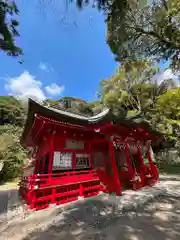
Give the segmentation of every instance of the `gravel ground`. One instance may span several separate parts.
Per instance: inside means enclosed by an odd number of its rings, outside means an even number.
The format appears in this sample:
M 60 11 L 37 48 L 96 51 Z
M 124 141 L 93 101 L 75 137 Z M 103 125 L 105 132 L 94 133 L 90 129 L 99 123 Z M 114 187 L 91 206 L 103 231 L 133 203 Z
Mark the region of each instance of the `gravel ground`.
M 163 239 L 170 240 L 180 239 L 180 205 L 179 201 L 180 195 L 180 177 L 168 176 L 169 177 L 161 176 L 162 182 L 156 188 L 156 192 L 163 188 L 167 191 L 161 191 L 161 194 L 156 194 L 156 198 L 150 197 L 150 202 L 145 205 L 141 204 L 145 198 L 145 192 L 137 196 L 133 196 L 134 202 L 139 202 L 140 204 L 132 204 L 125 208 L 122 208 L 129 199 L 129 202 L 132 197 L 124 197 L 124 203 L 120 205 L 120 198 L 112 197 L 108 198 L 104 195 L 82 201 L 72 204 L 66 209 L 58 207 L 42 211 L 38 213 L 33 213 L 24 220 L 19 216 L 25 218 L 27 211 L 23 208 L 18 208 L 9 213 L 8 220 L 1 228 L 1 233 L 2 239 L 15 240 L 41 240 L 58 239 L 65 240 L 69 239 L 76 240 L 99 240 L 103 239 L 108 240 L 122 239 L 131 240 L 138 240 Z M 145 191 L 153 191 L 148 189 Z M 15 210 L 16 214 L 13 213 Z

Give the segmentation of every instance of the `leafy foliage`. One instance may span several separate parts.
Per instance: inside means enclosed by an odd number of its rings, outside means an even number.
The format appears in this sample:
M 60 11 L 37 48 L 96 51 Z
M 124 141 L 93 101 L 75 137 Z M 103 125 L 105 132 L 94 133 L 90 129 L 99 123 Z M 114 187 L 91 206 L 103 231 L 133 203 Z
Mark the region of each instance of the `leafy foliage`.
M 127 68 L 126 64 L 121 64 L 117 71 L 113 76 L 108 79 L 101 81 L 101 85 L 99 91 L 99 96 L 101 100 L 104 104 L 112 109 L 119 117 L 132 116 L 138 113 L 144 120 L 148 121 L 151 126 L 165 135 L 167 140 L 175 142 L 179 137 L 174 133 L 174 125 L 178 123 L 179 119 L 179 110 L 180 88 L 177 87 L 171 79 L 165 80 L 160 83 L 154 80 L 155 78 L 155 74 L 159 72 L 159 69 L 155 68 L 152 62 L 144 61 L 136 61 L 131 66 Z
M 147 2 L 143 0 L 126 0 L 122 1 L 116 0 L 108 1 L 110 0 L 93 0 L 95 1 L 87 0 L 71 0 L 71 2 L 76 2 L 77 7 L 80 9 L 81 9 L 86 6 L 92 3 L 92 7 L 97 9 L 103 11 L 109 15 L 111 15 L 115 12 L 118 11 L 123 15 L 127 8 L 128 9 L 141 8 L 147 4 Z
M 27 151 L 22 148 L 19 142 L 19 139 L 21 135 L 22 129 L 22 127 L 6 124 L 8 125 L 1 125 L 0 128 L 0 161 L 4 161 L 4 165 L 3 169 L 0 173 L 0 180 L 3 181 L 9 180 L 18 177 L 21 171 L 22 171 L 22 167 L 26 164 L 27 160 Z
M 102 80 L 99 92 L 99 95 L 104 103 L 106 105 L 113 109 L 117 112 L 120 111 L 119 114 L 123 114 L 129 110 L 134 110 L 134 113 L 140 112 L 144 112 L 151 106 L 156 102 L 156 98 L 167 90 L 168 82 L 169 81 L 165 81 L 158 85 L 156 83 L 152 83 L 152 78 L 158 73 L 159 69 L 153 67 L 153 63 L 149 61 L 139 61 L 135 61 L 130 67 L 126 64 L 122 65 L 118 68 L 117 73 L 110 78 L 106 80 Z
M 180 22 L 179 18 L 180 8 L 180 4 L 179 0 L 154 0 L 151 4 L 143 8 L 139 9 L 127 9 L 122 19 L 121 13 L 117 13 L 110 16 L 107 23 L 108 27 L 107 41 L 112 51 L 116 56 L 116 59 L 121 62 L 124 61 L 133 61 L 137 59 L 141 59 L 148 58 L 159 60 L 164 59 L 164 60 L 171 59 L 174 69 L 178 69 L 180 65 Z
M 20 146 L 19 139 L 22 131 L 22 127 L 24 124 L 24 120 L 26 112 L 21 103 L 21 102 L 14 98 L 9 96 L 0 96 L 0 161 L 3 161 L 4 163 L 3 169 L 0 173 L 0 181 L 12 179 L 18 176 L 23 166 L 27 159 L 26 151 Z
M 168 91 L 162 95 L 161 96 L 157 101 L 156 105 L 156 109 L 167 118 L 169 119 L 176 120 L 180 120 L 180 88 L 176 88 Z
M 19 36 L 19 33 L 17 29 L 19 22 L 14 18 L 19 12 L 17 7 L 15 1 L 8 0 L 4 1 L 5 0 L 0 0 L 0 36 L 1 34 L 0 41 L 0 49 L 6 52 L 8 55 L 13 56 L 17 56 L 20 54 L 22 54 L 22 50 L 16 45 L 15 41 L 15 37 Z
M 91 116 L 93 115 L 93 106 L 95 106 L 91 103 L 89 103 L 81 99 L 67 96 L 60 99 L 54 101 L 47 99 L 49 100 L 45 100 L 44 104 L 46 105 L 50 105 L 52 107 L 59 109 L 61 109 L 72 112 L 84 115 Z
M 22 126 L 24 122 L 25 114 L 26 110 L 25 109 L 21 103 L 21 102 L 14 98 L 15 97 L 4 96 L 0 96 L 0 125 L 7 124 L 13 124 Z

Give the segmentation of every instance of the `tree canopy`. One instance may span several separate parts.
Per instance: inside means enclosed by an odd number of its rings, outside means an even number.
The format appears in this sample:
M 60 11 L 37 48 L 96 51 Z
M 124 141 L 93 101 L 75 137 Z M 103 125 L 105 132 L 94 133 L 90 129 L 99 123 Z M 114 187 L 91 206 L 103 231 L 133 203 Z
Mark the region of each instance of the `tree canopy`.
M 140 114 L 143 119 L 149 122 L 152 127 L 160 132 L 165 135 L 168 140 L 177 140 L 177 137 L 174 133 L 174 129 L 175 125 L 180 123 L 179 118 L 179 100 L 180 88 L 174 83 L 172 79 L 162 80 L 159 83 L 156 78 L 156 75 L 160 70 L 154 66 L 153 62 L 149 61 L 141 61 L 141 60 L 133 63 L 130 68 L 127 69 L 126 65 L 121 64 L 114 75 L 108 79 L 102 80 L 100 84 L 99 95 L 100 99 L 104 105 L 110 107 L 119 117 L 132 116 Z
M 15 98 L 10 96 L 0 96 L 0 162 L 3 162 L 4 164 L 2 171 L 0 173 L 0 181 L 5 180 L 14 179 L 12 178 L 18 177 L 23 167 L 27 160 L 27 156 L 26 151 L 20 146 L 19 139 L 20 138 L 26 114 L 26 110 L 23 106 L 21 102 Z
M 8 0 L 4 1 L 5 0 L 0 0 L 0 36 L 1 34 L 0 41 L 0 49 L 6 52 L 8 55 L 13 56 L 17 56 L 20 54 L 22 54 L 22 49 L 16 45 L 15 38 L 20 35 L 19 34 L 17 27 L 18 27 L 19 23 L 16 17 L 19 13 L 19 11 L 15 2 L 15 1 Z
M 121 62 L 128 61 L 132 61 L 138 59 L 147 59 L 166 60 L 170 59 L 172 66 L 175 70 L 178 70 L 180 63 L 180 21 L 179 17 L 180 11 L 180 4 L 179 0 L 153 0 L 152 3 L 142 8 L 137 9 L 126 9 L 123 19 L 120 13 L 113 14 L 108 17 L 107 26 L 107 41 L 112 51 L 116 56 L 116 60 Z
M 121 64 L 119 68 L 117 69 L 117 73 L 108 79 L 101 81 L 99 92 L 103 102 L 110 107 L 115 109 L 119 108 L 121 114 L 123 108 L 126 112 L 129 110 L 139 111 L 143 112 L 155 103 L 157 97 L 161 94 L 167 91 L 167 87 L 171 85 L 173 81 L 169 80 L 164 81 L 159 85 L 155 80 L 153 83 L 153 77 L 159 72 L 158 68 L 153 66 L 153 62 L 149 61 L 144 61 L 140 60 L 134 62 L 130 67 L 125 64 Z

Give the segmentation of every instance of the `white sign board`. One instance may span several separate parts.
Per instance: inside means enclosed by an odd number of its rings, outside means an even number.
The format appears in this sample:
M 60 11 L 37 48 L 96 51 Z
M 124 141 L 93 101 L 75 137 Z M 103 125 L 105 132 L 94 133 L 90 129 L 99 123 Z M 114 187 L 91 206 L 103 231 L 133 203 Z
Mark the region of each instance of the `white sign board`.
M 53 169 L 67 169 L 72 168 L 72 153 L 68 152 L 54 152 L 53 161 Z
M 89 166 L 89 154 L 76 154 L 76 168 L 88 168 Z

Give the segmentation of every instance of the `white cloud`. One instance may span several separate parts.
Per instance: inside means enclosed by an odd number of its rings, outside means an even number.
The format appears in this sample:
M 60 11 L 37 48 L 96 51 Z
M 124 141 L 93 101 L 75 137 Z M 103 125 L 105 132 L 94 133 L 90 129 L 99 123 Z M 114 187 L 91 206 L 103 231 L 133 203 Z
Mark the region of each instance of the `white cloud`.
M 39 68 L 44 71 L 47 72 L 51 72 L 55 70 L 53 68 L 48 66 L 48 64 L 42 62 L 39 64 Z
M 65 87 L 63 86 L 59 86 L 55 83 L 53 83 L 50 85 L 45 87 L 45 91 L 50 95 L 59 95 L 64 91 Z
M 5 88 L 9 95 L 15 96 L 16 97 L 20 99 L 26 100 L 29 98 L 31 98 L 37 101 L 42 101 L 46 99 L 46 98 L 45 90 L 47 92 L 49 96 L 61 94 L 64 89 L 64 86 L 59 86 L 55 83 L 53 83 L 50 85 L 44 87 L 45 91 L 43 91 L 42 86 L 42 82 L 36 79 L 35 76 L 31 75 L 28 71 L 24 71 L 20 76 L 16 77 L 9 77 L 5 79 L 6 83 L 5 84 Z
M 41 88 L 42 84 L 41 81 L 37 80 L 36 80 L 35 76 L 31 75 L 28 71 L 26 71 L 21 74 L 21 75 L 17 77 L 7 78 L 6 81 L 5 88 L 8 92 L 9 94 L 21 99 L 26 99 L 29 97 L 41 101 L 46 99 L 45 95 Z
M 44 71 L 49 71 L 47 65 L 46 64 L 41 62 L 39 65 L 39 68 Z

